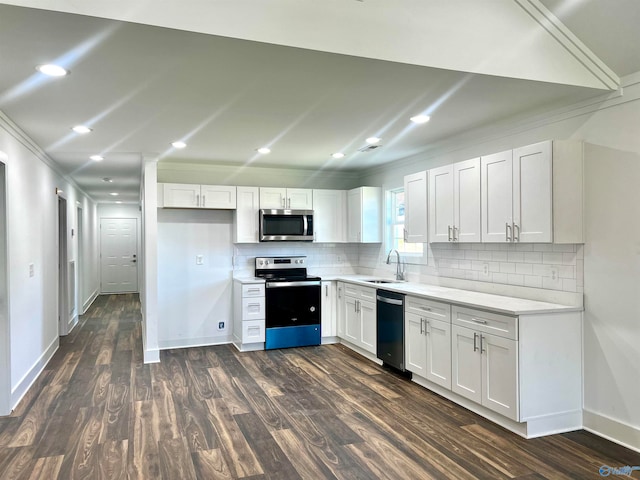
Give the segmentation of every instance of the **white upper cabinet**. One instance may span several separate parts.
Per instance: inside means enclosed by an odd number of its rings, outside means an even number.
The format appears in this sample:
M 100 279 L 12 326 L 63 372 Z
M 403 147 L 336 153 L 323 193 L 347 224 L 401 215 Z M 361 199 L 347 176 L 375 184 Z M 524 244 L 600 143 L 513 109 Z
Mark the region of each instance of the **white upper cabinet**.
M 289 188 L 271 187 L 260 187 L 260 209 L 288 209 L 313 210 L 312 189 Z
M 512 150 L 481 157 L 481 191 L 482 199 L 481 203 L 482 213 L 482 242 L 511 242 L 512 236 L 513 172 Z
M 236 209 L 236 186 L 203 185 L 185 184 L 166 183 L 162 184 L 163 194 L 163 207 L 179 208 Z
M 481 242 L 480 201 L 480 159 L 477 158 L 429 170 L 429 198 L 430 242 Z
M 519 148 L 513 150 L 513 241 L 520 242 L 552 242 L 552 145 L 550 141 Z
M 409 243 L 424 243 L 428 241 L 427 234 L 427 172 L 423 171 L 410 175 L 404 176 L 405 214 L 405 241 Z
M 382 196 L 380 187 L 361 187 L 348 191 L 347 197 L 348 211 L 348 223 L 347 232 L 348 242 L 355 243 L 380 243 L 382 240 L 381 217 L 381 200 Z
M 259 218 L 258 214 L 259 208 L 259 187 L 253 187 L 237 186 L 237 207 L 234 213 L 234 222 L 233 229 L 234 243 L 258 243 L 259 239 Z
M 482 219 L 482 242 L 573 243 L 583 243 L 583 191 L 582 187 L 583 169 L 583 143 L 571 141 L 547 141 L 536 144 L 482 157 L 481 162 Z
M 335 190 L 313 189 L 314 223 L 314 242 L 337 243 L 342 243 L 347 241 L 346 232 L 346 226 L 347 192 L 344 190 Z

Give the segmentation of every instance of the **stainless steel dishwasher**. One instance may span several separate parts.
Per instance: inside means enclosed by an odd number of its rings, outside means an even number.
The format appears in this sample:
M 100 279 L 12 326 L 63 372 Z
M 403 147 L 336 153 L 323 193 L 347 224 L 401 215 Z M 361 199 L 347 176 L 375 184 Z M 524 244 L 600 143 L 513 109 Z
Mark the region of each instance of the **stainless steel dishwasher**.
M 404 327 L 404 295 L 389 291 L 379 289 L 377 292 L 377 357 L 385 364 L 398 370 L 406 375 L 411 373 L 405 371 Z

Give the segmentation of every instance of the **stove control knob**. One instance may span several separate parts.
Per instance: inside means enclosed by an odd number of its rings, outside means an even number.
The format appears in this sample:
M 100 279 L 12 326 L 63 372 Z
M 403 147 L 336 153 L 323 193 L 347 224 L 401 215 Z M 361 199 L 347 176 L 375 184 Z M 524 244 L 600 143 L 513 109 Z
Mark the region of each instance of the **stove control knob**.
M 265 264 L 268 265 L 269 264 L 269 260 L 265 260 Z

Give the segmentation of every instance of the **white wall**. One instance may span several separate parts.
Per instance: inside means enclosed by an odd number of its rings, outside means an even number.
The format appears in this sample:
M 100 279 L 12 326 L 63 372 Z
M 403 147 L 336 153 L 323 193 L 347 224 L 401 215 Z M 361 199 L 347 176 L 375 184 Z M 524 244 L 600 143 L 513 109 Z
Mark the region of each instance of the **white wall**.
M 78 248 L 76 235 L 71 236 L 71 229 L 77 230 L 77 203 L 83 206 L 85 233 L 89 233 L 91 225 L 95 225 L 96 212 L 94 203 L 52 168 L 41 150 L 7 118 L 0 114 L 0 150 L 6 154 L 7 195 L 7 209 L 9 292 L 11 405 L 14 407 L 58 347 L 58 265 L 57 229 L 58 203 L 56 188 L 63 190 L 67 201 L 68 233 L 68 261 L 77 261 Z M 96 288 L 97 278 L 93 275 L 97 254 L 96 246 L 91 235 L 85 235 L 85 273 L 81 292 L 93 292 Z M 29 276 L 29 264 L 34 265 L 34 277 Z M 81 306 L 86 299 L 77 299 Z
M 470 132 L 434 145 L 430 152 L 370 172 L 362 178 L 365 183 L 390 188 L 401 186 L 403 175 L 426 169 L 549 139 L 575 139 L 608 148 L 588 150 L 585 167 L 585 207 L 586 243 L 583 249 L 585 310 L 584 319 L 584 347 L 585 427 L 640 451 L 640 387 L 638 383 L 640 359 L 640 268 L 638 260 L 640 253 L 640 218 L 638 214 L 640 175 L 640 136 L 637 129 L 640 124 L 640 72 L 624 79 L 624 94 L 557 112 L 552 116 L 486 126 L 481 130 Z

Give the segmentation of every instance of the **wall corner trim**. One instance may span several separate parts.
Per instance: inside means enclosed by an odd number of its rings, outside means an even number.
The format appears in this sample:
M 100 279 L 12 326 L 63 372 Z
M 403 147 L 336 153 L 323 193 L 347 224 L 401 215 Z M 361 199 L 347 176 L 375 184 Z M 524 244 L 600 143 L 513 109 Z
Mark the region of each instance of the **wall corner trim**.
M 44 351 L 35 363 L 12 389 L 11 396 L 11 409 L 13 410 L 17 405 L 42 372 L 59 347 L 59 338 L 57 335 L 55 338 Z

